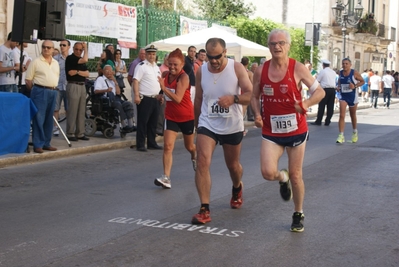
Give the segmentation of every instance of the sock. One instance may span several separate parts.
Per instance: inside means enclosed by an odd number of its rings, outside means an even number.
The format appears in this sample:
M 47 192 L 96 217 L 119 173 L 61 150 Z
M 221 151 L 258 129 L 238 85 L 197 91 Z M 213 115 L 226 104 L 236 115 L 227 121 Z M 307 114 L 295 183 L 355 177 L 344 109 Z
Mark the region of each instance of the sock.
M 242 187 L 241 182 L 240 185 L 238 188 L 235 188 L 233 185 L 233 193 L 239 193 L 241 191 Z
M 281 182 L 287 182 L 288 180 L 288 175 L 285 174 L 285 172 L 280 172 L 281 176 L 283 176 L 283 180 L 282 178 Z
M 345 132 L 340 132 L 340 135 L 343 135 L 344 133 Z
M 126 127 L 126 124 L 125 120 L 121 120 L 122 127 Z
M 201 208 L 205 208 L 205 210 L 210 211 L 209 206 L 209 204 L 206 204 L 202 203 L 201 206 Z
M 353 129 L 353 133 L 357 133 L 357 129 Z
M 133 119 L 131 118 L 126 121 L 128 121 L 128 125 L 129 127 L 133 127 L 134 126 L 133 121 Z

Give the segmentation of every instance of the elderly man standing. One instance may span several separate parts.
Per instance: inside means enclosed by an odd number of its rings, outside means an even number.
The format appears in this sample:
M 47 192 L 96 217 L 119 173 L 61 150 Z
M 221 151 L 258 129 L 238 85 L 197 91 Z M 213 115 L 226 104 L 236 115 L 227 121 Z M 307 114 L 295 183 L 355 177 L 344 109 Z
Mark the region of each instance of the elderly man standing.
M 129 85 L 132 85 L 135 69 L 138 64 L 146 59 L 146 52 L 144 48 L 142 48 L 139 50 L 139 54 L 137 58 L 133 61 L 131 63 L 129 67 L 128 75 L 127 80 L 128 78 Z
M 90 139 L 84 135 L 85 131 L 86 94 L 85 79 L 89 76 L 89 72 L 86 66 L 88 59 L 87 43 L 76 42 L 73 48 L 73 53 L 66 58 L 65 64 L 65 68 L 67 80 L 67 85 L 66 90 L 68 106 L 67 121 L 67 135 L 70 141 L 78 141 L 78 139 L 86 141 Z M 82 52 L 84 52 L 83 58 L 82 56 Z
M 39 153 L 43 153 L 43 150 L 55 151 L 57 149 L 50 144 L 53 126 L 53 114 L 56 102 L 57 92 L 55 89 L 58 84 L 60 70 L 58 62 L 52 57 L 52 54 L 54 47 L 53 41 L 45 40 L 42 45 L 42 51 L 41 56 L 35 59 L 29 66 L 26 75 L 26 85 L 28 90 L 32 88 L 31 95 L 31 99 L 37 108 L 38 111 L 32 121 L 32 140 L 34 148 L 34 152 Z
M 163 148 L 156 143 L 156 132 L 159 110 L 159 102 L 163 101 L 162 95 L 159 94 L 160 90 L 160 85 L 158 79 L 161 75 L 160 70 L 156 63 L 156 55 L 157 49 L 154 45 L 150 45 L 145 48 L 146 58 L 143 62 L 139 63 L 136 68 L 134 74 L 132 86 L 133 87 L 134 101 L 137 105 L 138 116 L 136 140 L 137 150 L 144 152 L 148 150 L 145 148 L 145 141 L 147 136 L 147 148 L 150 149 L 161 149 Z
M 322 60 L 323 70 L 321 70 L 317 77 L 318 81 L 325 92 L 325 97 L 319 102 L 318 107 L 318 111 L 316 121 L 311 123 L 313 125 L 321 125 L 322 120 L 325 110 L 326 105 L 327 107 L 327 115 L 325 121 L 325 126 L 329 126 L 332 117 L 334 112 L 334 104 L 336 88 L 336 75 L 335 71 L 330 68 L 330 61 L 326 60 Z

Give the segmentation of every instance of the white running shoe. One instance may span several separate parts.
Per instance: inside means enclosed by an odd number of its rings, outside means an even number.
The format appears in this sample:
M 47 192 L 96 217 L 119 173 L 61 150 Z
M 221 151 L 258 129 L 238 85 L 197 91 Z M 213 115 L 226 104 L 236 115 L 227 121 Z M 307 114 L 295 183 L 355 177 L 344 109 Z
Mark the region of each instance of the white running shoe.
M 162 186 L 163 188 L 170 189 L 171 187 L 171 183 L 170 178 L 169 178 L 165 175 L 163 175 L 159 178 L 157 178 L 154 180 L 154 184 L 158 186 Z

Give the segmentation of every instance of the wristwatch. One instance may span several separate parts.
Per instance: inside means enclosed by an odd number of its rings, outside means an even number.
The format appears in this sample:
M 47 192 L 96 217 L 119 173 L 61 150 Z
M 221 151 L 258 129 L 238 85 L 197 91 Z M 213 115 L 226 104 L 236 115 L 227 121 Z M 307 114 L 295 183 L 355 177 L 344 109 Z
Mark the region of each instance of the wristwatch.
M 234 95 L 234 103 L 238 104 L 239 100 L 239 99 L 238 95 Z

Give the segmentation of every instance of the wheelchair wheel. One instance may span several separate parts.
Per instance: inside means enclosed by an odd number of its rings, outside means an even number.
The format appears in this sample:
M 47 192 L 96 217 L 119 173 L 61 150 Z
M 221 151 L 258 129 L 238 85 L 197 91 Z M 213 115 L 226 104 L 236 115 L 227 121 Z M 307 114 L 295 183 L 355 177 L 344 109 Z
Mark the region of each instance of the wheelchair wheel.
M 103 134 L 107 139 L 108 137 L 108 139 L 113 137 L 114 135 L 114 129 L 112 128 L 107 127 L 109 128 L 104 129 Z
M 58 123 L 60 123 L 66 120 L 66 114 L 64 111 L 63 113 L 59 113 Z
M 97 126 L 95 121 L 92 119 L 85 119 L 85 135 L 89 136 L 93 136 L 97 130 Z

